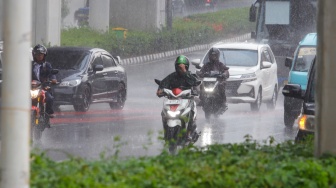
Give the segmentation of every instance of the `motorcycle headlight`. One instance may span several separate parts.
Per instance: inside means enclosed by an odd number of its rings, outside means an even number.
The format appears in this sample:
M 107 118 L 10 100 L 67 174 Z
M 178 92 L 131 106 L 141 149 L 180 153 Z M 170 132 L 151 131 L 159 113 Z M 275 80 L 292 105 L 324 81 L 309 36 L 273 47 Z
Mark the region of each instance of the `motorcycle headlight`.
M 173 117 L 173 118 L 179 115 L 180 113 L 180 111 L 172 111 L 168 110 L 167 112 L 169 116 Z
M 214 90 L 214 88 L 204 88 L 205 92 L 213 92 Z
M 73 87 L 78 86 L 81 82 L 81 80 L 79 79 L 75 79 L 77 80 L 63 81 L 58 85 L 61 87 Z
M 243 82 L 249 82 L 257 80 L 257 77 L 255 73 L 251 73 L 247 74 L 243 74 L 241 77 L 241 79 L 245 79 L 241 82 L 245 83 Z
M 39 90 L 30 90 L 31 98 L 32 99 L 36 99 L 39 95 Z

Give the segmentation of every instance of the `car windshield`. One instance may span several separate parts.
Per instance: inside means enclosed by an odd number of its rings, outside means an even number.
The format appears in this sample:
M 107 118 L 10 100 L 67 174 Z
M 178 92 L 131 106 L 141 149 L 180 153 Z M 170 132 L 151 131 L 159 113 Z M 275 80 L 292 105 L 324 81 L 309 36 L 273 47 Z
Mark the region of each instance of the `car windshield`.
M 228 66 L 244 66 L 249 67 L 256 66 L 258 62 L 258 55 L 257 50 L 253 50 L 235 49 L 220 49 L 221 54 L 220 55 L 220 62 L 221 62 Z M 207 54 L 203 62 L 205 65 L 208 61 L 209 62 L 208 54 Z
M 299 50 L 298 55 L 297 55 L 293 70 L 296 71 L 304 72 L 308 72 L 308 71 L 313 60 L 316 54 L 316 47 L 301 47 Z
M 63 70 L 82 70 L 89 58 L 89 53 L 85 51 L 73 50 L 58 50 L 52 51 L 54 50 L 49 50 L 48 53 L 46 60 L 52 64 L 53 68 Z

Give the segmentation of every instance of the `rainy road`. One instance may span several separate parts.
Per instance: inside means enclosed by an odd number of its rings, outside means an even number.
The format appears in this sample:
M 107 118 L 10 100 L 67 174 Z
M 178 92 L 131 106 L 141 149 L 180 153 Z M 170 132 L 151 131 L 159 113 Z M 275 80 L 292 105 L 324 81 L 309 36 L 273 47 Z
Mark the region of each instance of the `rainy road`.
M 61 111 L 53 121 L 53 125 L 51 129 L 45 130 L 40 143 L 35 143 L 33 147 L 45 150 L 50 157 L 56 160 L 62 160 L 66 159 L 68 155 L 78 156 L 90 159 L 97 159 L 102 152 L 108 155 L 113 154 L 118 151 L 120 156 L 135 156 L 154 155 L 159 154 L 163 147 L 163 142 L 157 138 L 162 136 L 162 127 L 160 114 L 162 106 L 162 98 L 158 98 L 155 94 L 157 87 L 153 78 L 162 79 L 174 70 L 173 63 L 174 59 L 168 59 L 146 64 L 127 66 L 126 68 L 128 76 L 128 98 L 124 110 L 119 111 L 111 110 L 108 104 L 93 104 L 87 113 L 76 113 L 71 106 L 61 106 Z M 251 112 L 249 104 L 229 104 L 229 110 L 215 122 L 206 123 L 202 109 L 198 108 L 198 130 L 203 132 L 196 145 L 199 146 L 204 146 L 208 144 L 219 143 L 235 143 L 244 141 L 244 136 L 248 134 L 258 141 L 264 140 L 272 135 L 278 143 L 285 140 L 294 139 L 298 127 L 286 128 L 283 124 L 283 97 L 280 92 L 276 108 L 274 111 L 267 110 L 266 105 L 262 105 L 261 112 Z M 190 59 L 199 58 L 206 52 L 195 52 L 188 55 Z M 192 65 L 190 70 L 195 70 Z

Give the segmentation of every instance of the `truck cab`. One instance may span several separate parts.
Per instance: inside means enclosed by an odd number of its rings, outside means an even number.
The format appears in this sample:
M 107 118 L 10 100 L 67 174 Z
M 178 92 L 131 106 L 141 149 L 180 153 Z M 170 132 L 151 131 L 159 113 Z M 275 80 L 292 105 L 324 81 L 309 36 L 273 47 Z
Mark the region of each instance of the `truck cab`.
M 258 42 L 268 43 L 276 55 L 277 56 L 281 55 L 288 56 L 293 54 L 297 44 L 304 36 L 307 33 L 316 32 L 316 20 L 317 0 L 257 0 L 251 7 L 249 21 L 252 22 L 256 22 L 256 29 L 250 35 Z
M 297 47 L 294 54 L 294 58 L 287 57 L 285 61 L 285 66 L 290 68 L 289 69 L 288 84 L 293 84 L 300 85 L 303 95 L 307 88 L 308 77 L 308 73 L 315 56 L 316 56 L 317 38 L 317 33 L 308 33 L 302 40 Z M 285 126 L 289 127 L 293 126 L 293 123 L 300 113 L 303 100 L 289 96 L 285 96 L 284 101 L 284 120 Z
M 300 115 L 298 119 L 298 130 L 295 139 L 296 142 L 298 142 L 305 139 L 307 135 L 314 135 L 315 127 L 316 127 L 315 120 L 315 103 L 316 95 L 315 97 L 316 79 L 316 56 L 310 66 L 310 69 L 307 74 L 308 76 L 308 81 L 305 92 L 302 91 L 301 85 L 297 84 L 287 84 L 284 88 L 282 92 L 286 97 L 296 98 L 304 101 L 303 102 L 303 103 Z

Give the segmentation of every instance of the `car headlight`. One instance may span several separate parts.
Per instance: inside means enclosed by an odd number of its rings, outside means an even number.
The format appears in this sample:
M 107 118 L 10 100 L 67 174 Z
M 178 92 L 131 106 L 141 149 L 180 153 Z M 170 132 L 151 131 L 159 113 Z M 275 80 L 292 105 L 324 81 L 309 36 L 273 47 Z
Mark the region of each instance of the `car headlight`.
M 241 77 L 241 79 L 245 79 L 241 82 L 245 83 L 243 82 L 249 82 L 257 80 L 257 77 L 255 73 L 251 73 L 247 74 L 243 74 Z
M 299 128 L 299 129 L 309 131 L 314 132 L 315 123 L 315 119 L 313 115 L 301 115 L 298 120 Z
M 75 79 L 77 80 L 63 81 L 58 85 L 61 87 L 73 87 L 78 86 L 81 82 L 81 80 L 79 79 Z
M 172 111 L 168 110 L 167 112 L 169 116 L 173 117 L 173 118 L 180 114 L 180 111 Z

